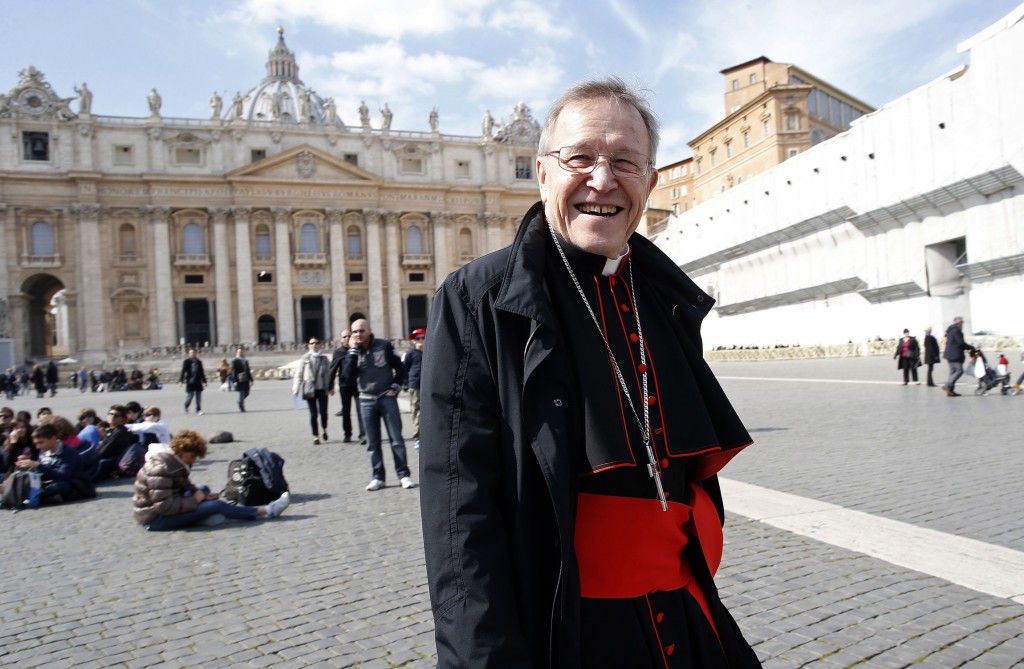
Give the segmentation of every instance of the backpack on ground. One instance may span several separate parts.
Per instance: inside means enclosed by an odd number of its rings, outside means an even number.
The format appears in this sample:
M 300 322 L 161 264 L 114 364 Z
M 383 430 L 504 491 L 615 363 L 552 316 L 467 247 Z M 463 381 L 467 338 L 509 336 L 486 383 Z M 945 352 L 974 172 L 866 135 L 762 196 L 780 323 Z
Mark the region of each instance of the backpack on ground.
M 120 459 L 118 465 L 118 475 L 121 477 L 135 477 L 144 464 L 148 448 L 147 444 L 140 440 L 128 447 Z
M 0 508 L 19 510 L 25 508 L 38 508 L 40 504 L 41 484 L 41 477 L 38 472 L 20 470 L 11 474 L 3 484 L 3 490 L 0 496 Z
M 228 469 L 228 481 L 221 495 L 224 500 L 247 506 L 264 505 L 278 498 L 289 489 L 283 473 L 284 458 L 264 448 L 246 450 L 241 459 L 230 461 Z

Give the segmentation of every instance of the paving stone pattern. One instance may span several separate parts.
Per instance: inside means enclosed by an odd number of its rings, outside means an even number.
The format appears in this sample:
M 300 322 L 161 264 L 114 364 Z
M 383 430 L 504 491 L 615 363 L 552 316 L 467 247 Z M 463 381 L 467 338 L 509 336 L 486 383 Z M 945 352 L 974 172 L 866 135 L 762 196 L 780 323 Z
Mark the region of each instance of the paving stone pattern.
M 209 457 L 196 465 L 192 480 L 217 488 L 224 484 L 228 462 L 252 446 L 266 446 L 282 454 L 294 501 L 281 519 L 165 533 L 146 533 L 132 521 L 130 481 L 102 485 L 98 499 L 55 508 L 0 514 L 0 549 L 9 568 L 5 587 L 0 590 L 0 667 L 356 667 L 368 669 L 433 667 L 435 654 L 419 527 L 419 489 L 401 490 L 389 469 L 389 488 L 366 493 L 371 470 L 363 447 L 342 443 L 337 397 L 332 398 L 330 443 L 312 446 L 306 410 L 293 410 L 287 381 L 257 383 L 245 414 L 237 413 L 234 394 L 204 392 L 205 416 L 183 415 L 180 389 L 97 395 L 62 390 L 56 398 L 14 400 L 14 409 L 48 406 L 71 418 L 84 405 L 98 409 L 130 399 L 162 407 L 172 429 L 231 430 L 238 443 L 211 445 Z M 976 427 L 1015 422 L 1007 412 L 1024 410 L 1024 397 L 949 398 L 923 388 L 725 380 L 758 443 L 728 468 L 734 478 L 1020 549 L 1020 468 L 997 439 L 969 439 Z M 717 580 L 723 596 L 766 667 L 1011 667 L 1024 665 L 1024 606 L 733 516 L 727 524 L 725 560 Z M 765 363 L 749 366 L 715 365 L 719 374 L 737 376 L 792 375 L 792 368 Z M 804 367 L 825 376 L 847 373 L 825 360 Z M 935 452 L 946 453 L 941 465 L 929 464 Z M 1001 463 L 992 474 L 983 463 Z M 410 465 L 418 464 L 410 443 Z M 911 412 L 927 410 L 927 420 Z

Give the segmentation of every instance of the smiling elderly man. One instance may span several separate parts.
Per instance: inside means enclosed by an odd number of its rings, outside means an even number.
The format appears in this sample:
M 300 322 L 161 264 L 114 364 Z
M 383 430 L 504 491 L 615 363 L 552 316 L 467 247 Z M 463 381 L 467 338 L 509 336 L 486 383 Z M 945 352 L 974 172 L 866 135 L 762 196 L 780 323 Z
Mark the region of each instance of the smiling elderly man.
M 439 667 L 557 667 L 561 668 L 756 667 L 761 665 L 720 600 L 712 578 L 722 555 L 724 513 L 716 473 L 752 441 L 702 357 L 700 324 L 713 303 L 665 254 L 634 232 L 658 174 L 653 168 L 658 141 L 657 122 L 645 100 L 617 78 L 580 83 L 555 102 L 546 119 L 536 162 L 541 201 L 526 214 L 511 247 L 473 262 L 448 277 L 438 291 L 430 316 L 422 381 L 421 500 L 429 585 L 435 620 Z

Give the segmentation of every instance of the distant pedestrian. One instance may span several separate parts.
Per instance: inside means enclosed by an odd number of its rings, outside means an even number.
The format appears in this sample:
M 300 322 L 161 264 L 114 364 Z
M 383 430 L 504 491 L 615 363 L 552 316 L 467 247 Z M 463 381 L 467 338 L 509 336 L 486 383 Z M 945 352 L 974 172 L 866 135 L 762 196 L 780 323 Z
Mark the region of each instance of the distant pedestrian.
M 955 392 L 955 383 L 964 373 L 965 350 L 975 351 L 974 347 L 965 342 L 962 330 L 963 318 L 957 315 L 946 331 L 946 339 L 944 357 L 948 362 L 950 370 L 950 375 L 947 382 L 942 386 L 948 397 L 961 396 Z
M 78 381 L 79 389 L 80 393 L 85 393 L 88 386 L 89 380 L 89 375 L 87 369 L 83 366 L 78 373 Z
M 424 328 L 417 328 L 412 331 L 410 335 L 411 348 L 407 351 L 403 359 L 407 374 L 407 384 L 411 412 L 412 434 L 415 449 L 420 450 L 420 381 L 425 333 Z
M 898 369 L 902 369 L 903 381 L 903 385 L 907 385 L 911 376 L 915 383 L 919 383 L 917 372 L 917 368 L 920 364 L 920 347 L 916 338 L 911 336 L 908 329 L 904 329 L 902 337 L 898 343 L 894 356 L 898 361 Z
M 54 397 L 57 393 L 57 389 L 59 381 L 59 371 L 54 361 L 50 360 L 46 368 L 45 373 L 46 386 L 49 391 L 49 396 Z
M 235 380 L 235 386 L 238 392 L 238 407 L 241 412 L 245 412 L 245 401 L 250 392 L 251 386 L 254 381 L 249 363 L 245 356 L 245 352 L 243 347 L 236 348 L 236 357 L 230 362 L 231 370 L 231 374 Z
M 197 351 L 192 347 L 188 352 L 188 356 L 183 362 L 178 384 L 185 384 L 186 394 L 184 407 L 186 415 L 194 396 L 198 415 L 203 415 L 201 404 L 202 391 L 208 385 L 202 361 L 197 356 Z
M 308 351 L 302 356 L 299 371 L 294 378 L 292 391 L 294 396 L 301 396 L 306 400 L 309 411 L 314 446 L 328 440 L 327 426 L 328 422 L 328 396 L 334 394 L 330 374 L 330 363 L 321 350 L 321 342 L 315 337 L 308 341 Z M 318 416 L 319 417 L 320 433 L 318 437 Z
M 344 436 L 343 443 L 352 443 L 353 427 L 351 417 L 353 403 L 356 404 L 355 412 L 358 426 L 358 440 L 365 445 L 365 438 L 361 414 L 358 407 L 357 400 L 358 393 L 355 380 L 343 381 L 341 375 L 342 369 L 349 349 L 350 333 L 346 328 L 341 334 L 338 347 L 333 351 L 331 363 L 331 386 L 337 376 L 341 406 L 336 416 L 342 417 L 343 431 Z
M 927 386 L 932 387 L 937 387 L 933 380 L 933 371 L 934 365 L 940 361 L 940 353 L 938 341 L 932 334 L 932 328 L 929 326 L 925 328 L 924 345 L 924 363 L 927 368 Z

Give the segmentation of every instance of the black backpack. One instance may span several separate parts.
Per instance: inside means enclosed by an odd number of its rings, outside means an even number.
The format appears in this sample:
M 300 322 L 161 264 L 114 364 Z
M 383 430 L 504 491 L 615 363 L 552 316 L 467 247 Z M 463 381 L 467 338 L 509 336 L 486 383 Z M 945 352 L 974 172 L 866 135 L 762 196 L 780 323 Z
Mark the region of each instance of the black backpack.
M 31 477 L 30 471 L 19 470 L 12 473 L 3 484 L 3 490 L 0 496 L 0 508 L 11 509 L 16 511 L 30 507 Z M 35 506 L 39 506 L 37 501 Z
M 246 506 L 264 505 L 277 499 L 289 489 L 283 473 L 284 458 L 264 448 L 246 450 L 241 459 L 230 461 L 227 484 L 221 493 L 221 498 L 226 501 Z

